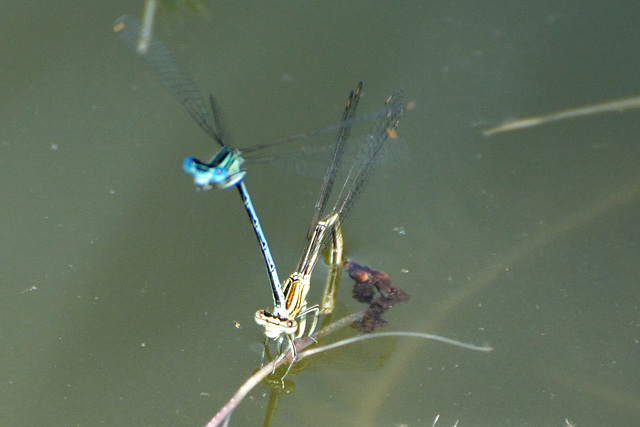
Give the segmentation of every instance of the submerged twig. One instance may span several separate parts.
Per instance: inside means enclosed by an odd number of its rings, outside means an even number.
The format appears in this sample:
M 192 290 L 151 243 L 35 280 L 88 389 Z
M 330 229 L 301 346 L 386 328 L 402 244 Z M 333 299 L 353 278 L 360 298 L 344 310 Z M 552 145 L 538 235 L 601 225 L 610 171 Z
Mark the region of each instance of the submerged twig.
M 634 97 L 586 106 L 573 109 L 565 110 L 552 114 L 508 121 L 498 126 L 483 131 L 484 136 L 490 136 L 499 133 L 521 129 L 536 126 L 554 121 L 607 112 L 622 112 L 628 109 L 636 108 L 640 108 L 640 97 Z
M 361 335 L 302 352 L 299 351 L 309 346 L 319 339 L 362 318 L 365 311 L 350 315 L 331 324 L 312 336 L 295 341 L 298 352 L 298 360 L 326 351 L 367 339 L 395 336 L 402 336 L 435 340 L 475 351 L 489 352 L 494 349 L 485 345 L 481 347 L 432 334 L 412 332 L 386 332 Z M 263 367 L 248 379 L 233 396 L 208 423 L 206 427 L 214 427 L 225 421 L 251 390 L 265 378 L 272 373 L 274 369 L 285 363 L 289 363 L 291 358 L 291 351 L 288 351 L 285 357 L 280 360 L 274 360 Z
M 361 319 L 365 311 L 350 315 L 335 322 L 313 335 L 313 339 L 309 337 L 296 341 L 296 348 L 299 352 L 298 360 L 326 351 L 367 339 L 395 336 L 403 336 L 435 340 L 475 351 L 489 352 L 494 349 L 485 345 L 481 347 L 440 336 L 431 334 L 412 332 L 387 332 L 362 335 L 339 341 L 335 343 L 301 352 L 299 351 L 309 346 L 322 337 Z M 227 421 L 233 411 L 250 391 L 282 364 L 290 362 L 291 356 L 290 350 L 283 359 L 278 361 L 274 360 L 263 367 L 248 379 L 209 422 L 206 427 L 215 427 Z

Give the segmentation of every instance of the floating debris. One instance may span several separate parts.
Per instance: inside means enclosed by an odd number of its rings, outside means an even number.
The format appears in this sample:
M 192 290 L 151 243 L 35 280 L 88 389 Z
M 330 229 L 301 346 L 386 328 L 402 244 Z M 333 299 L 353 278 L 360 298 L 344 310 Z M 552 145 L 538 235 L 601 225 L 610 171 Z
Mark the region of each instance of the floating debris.
M 409 295 L 405 292 L 394 285 L 387 274 L 357 263 L 352 261 L 347 261 L 344 266 L 344 269 L 354 281 L 353 296 L 357 301 L 369 304 L 369 308 L 365 312 L 361 319 L 353 322 L 352 327 L 357 330 L 364 333 L 370 333 L 376 329 L 386 325 L 387 321 L 382 318 L 383 313 L 398 303 L 405 303 L 409 301 Z M 374 298 L 376 288 L 381 296 Z

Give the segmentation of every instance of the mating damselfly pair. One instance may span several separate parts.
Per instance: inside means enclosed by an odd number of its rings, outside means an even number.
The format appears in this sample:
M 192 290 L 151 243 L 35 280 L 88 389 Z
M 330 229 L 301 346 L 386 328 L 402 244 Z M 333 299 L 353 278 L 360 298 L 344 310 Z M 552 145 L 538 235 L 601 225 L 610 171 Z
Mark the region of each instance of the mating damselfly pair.
M 385 141 L 394 137 L 400 115 L 414 104 L 404 102 L 399 92 L 391 96 L 380 111 L 356 119 L 355 115 L 362 90 L 362 82 L 350 95 L 345 110 L 339 124 L 300 134 L 288 138 L 242 150 L 232 149 L 225 144 L 224 135 L 221 131 L 219 117 L 213 97 L 209 99 L 210 113 L 192 77 L 182 68 L 169 48 L 157 38 L 151 38 L 144 53 L 138 53 L 139 57 L 170 94 L 174 96 L 205 132 L 209 134 L 221 148 L 207 163 L 188 156 L 184 161 L 183 169 L 192 176 L 196 185 L 203 189 L 217 188 L 224 189 L 236 186 L 250 219 L 265 261 L 273 294 L 274 310 L 258 310 L 255 315 L 256 322 L 265 328 L 266 338 L 276 340 L 281 358 L 287 353 L 281 351 L 281 344 L 286 341 L 292 353 L 292 362 L 296 357 L 295 339 L 313 332 L 319 314 L 328 314 L 333 310 L 336 290 L 341 272 L 343 257 L 343 242 L 341 226 L 360 195 L 375 165 L 382 154 Z M 283 145 L 331 131 L 338 131 L 329 166 L 326 172 L 300 260 L 294 272 L 281 284 L 267 241 L 243 179 L 247 173 L 243 168 L 245 157 L 276 146 Z M 334 207 L 328 214 L 324 212 L 337 175 L 348 137 L 352 126 L 361 121 L 374 121 L 375 125 L 363 143 Z M 311 276 L 320 255 L 330 242 L 331 246 L 330 272 L 322 304 L 308 306 L 306 298 L 310 285 Z M 123 16 L 115 21 L 114 30 L 130 49 L 135 50 L 140 29 L 134 17 Z M 306 329 L 306 319 L 309 314 L 314 315 L 310 329 Z

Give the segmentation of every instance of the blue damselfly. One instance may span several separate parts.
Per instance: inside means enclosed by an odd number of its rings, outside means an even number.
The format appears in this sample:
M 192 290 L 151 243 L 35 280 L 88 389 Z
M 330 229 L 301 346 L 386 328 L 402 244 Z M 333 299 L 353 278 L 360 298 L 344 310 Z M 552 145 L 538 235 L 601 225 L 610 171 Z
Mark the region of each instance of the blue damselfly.
M 205 190 L 212 188 L 225 189 L 235 186 L 238 190 L 261 248 L 268 272 L 276 308 L 286 306 L 285 297 L 268 244 L 246 186 L 243 181 L 247 171 L 242 167 L 246 157 L 256 156 L 260 154 L 297 141 L 334 131 L 342 133 L 356 123 L 383 118 L 390 114 L 399 113 L 405 108 L 405 104 L 392 105 L 382 110 L 357 118 L 351 115 L 339 123 L 323 128 L 305 132 L 265 144 L 259 144 L 243 149 L 233 149 L 226 145 L 221 131 L 219 116 L 213 96 L 209 98 L 210 113 L 194 80 L 182 66 L 166 44 L 149 33 L 145 40 L 146 44 L 144 51 L 138 50 L 140 27 L 134 17 L 122 16 L 115 21 L 114 30 L 128 47 L 137 54 L 140 59 L 165 88 L 185 109 L 204 131 L 220 146 L 220 150 L 207 161 L 201 161 L 193 157 L 186 157 L 183 162 L 183 170 L 193 176 L 195 186 Z

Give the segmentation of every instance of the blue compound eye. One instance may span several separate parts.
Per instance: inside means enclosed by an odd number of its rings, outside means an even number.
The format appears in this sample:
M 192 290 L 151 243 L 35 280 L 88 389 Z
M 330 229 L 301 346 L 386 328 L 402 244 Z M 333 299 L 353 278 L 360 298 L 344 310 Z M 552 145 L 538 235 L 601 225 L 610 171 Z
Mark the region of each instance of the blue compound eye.
M 194 175 L 194 177 L 198 170 L 198 163 L 199 163 L 195 158 L 191 157 L 186 157 L 183 162 L 183 169 L 187 174 Z

